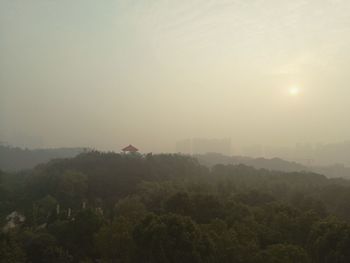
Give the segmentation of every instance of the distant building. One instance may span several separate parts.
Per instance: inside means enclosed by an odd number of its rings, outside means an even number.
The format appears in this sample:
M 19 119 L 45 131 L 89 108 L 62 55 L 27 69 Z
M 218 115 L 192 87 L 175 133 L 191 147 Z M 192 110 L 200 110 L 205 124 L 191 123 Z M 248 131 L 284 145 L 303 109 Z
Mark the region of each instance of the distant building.
M 125 153 L 137 153 L 139 150 L 137 148 L 130 144 L 131 145 L 129 145 L 121 150 L 124 152 Z
M 177 142 L 176 147 L 176 151 L 180 153 L 189 154 L 197 154 L 214 153 L 218 153 L 226 155 L 231 155 L 231 140 L 227 138 L 228 139 L 213 139 L 199 138 L 195 138 L 193 139 L 188 139 Z

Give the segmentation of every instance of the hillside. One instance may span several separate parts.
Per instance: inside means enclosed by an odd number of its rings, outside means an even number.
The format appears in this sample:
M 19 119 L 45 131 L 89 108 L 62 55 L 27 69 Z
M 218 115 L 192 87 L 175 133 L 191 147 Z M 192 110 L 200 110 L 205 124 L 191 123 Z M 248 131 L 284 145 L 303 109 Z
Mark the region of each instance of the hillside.
M 240 164 L 251 166 L 257 169 L 263 169 L 288 172 L 306 171 L 311 170 L 307 167 L 302 165 L 295 162 L 289 162 L 279 158 L 268 159 L 262 158 L 254 158 L 242 156 L 227 156 L 215 153 L 209 153 L 201 155 L 193 155 L 203 165 L 208 167 L 212 167 L 218 164 L 231 164 L 235 165 Z
M 270 159 L 262 158 L 256 158 L 241 156 L 226 156 L 221 154 L 213 153 L 206 153 L 208 154 L 196 155 L 193 156 L 203 165 L 210 168 L 218 164 L 232 164 L 236 165 L 238 164 L 242 164 L 253 167 L 257 169 L 265 169 L 275 171 L 293 172 L 308 171 L 317 173 L 322 174 L 330 178 L 343 178 L 350 179 L 350 168 L 340 164 L 336 164 L 327 166 L 307 166 L 294 162 L 287 161 L 280 158 L 274 158 Z
M 114 153 L 88 152 L 73 158 L 57 159 L 28 171 L 14 174 L 0 173 L 0 217 L 4 233 L 0 235 L 0 256 L 6 262 L 177 262 L 180 257 L 182 262 L 224 262 L 253 263 L 296 262 L 304 263 L 315 262 L 326 263 L 337 262 L 344 263 L 349 262 L 348 244 L 350 244 L 350 210 L 348 204 L 350 200 L 350 182 L 342 179 L 328 179 L 324 176 L 309 172 L 286 172 L 257 169 L 244 165 L 216 165 L 210 169 L 200 165 L 195 158 L 171 154 L 151 155 L 122 155 Z

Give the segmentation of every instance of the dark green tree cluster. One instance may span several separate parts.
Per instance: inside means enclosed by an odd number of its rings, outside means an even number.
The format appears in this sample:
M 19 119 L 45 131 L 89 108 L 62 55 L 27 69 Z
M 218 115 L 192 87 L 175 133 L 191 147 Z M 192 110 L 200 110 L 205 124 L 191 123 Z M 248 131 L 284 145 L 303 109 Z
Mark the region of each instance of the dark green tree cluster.
M 5 230 L 0 236 L 0 262 L 147 262 L 214 262 L 261 263 L 350 263 L 350 207 L 346 206 L 346 199 L 350 194 L 350 183 L 346 180 L 328 179 L 321 175 L 310 173 L 286 173 L 255 169 L 244 165 L 218 165 L 211 169 L 200 166 L 194 158 L 177 155 L 122 155 L 111 153 L 90 152 L 82 154 L 72 159 L 55 160 L 25 173 L 15 174 L 0 173 L 0 190 L 1 222 Z M 15 221 L 15 227 L 9 227 L 8 215 L 15 210 L 25 217 L 25 222 Z

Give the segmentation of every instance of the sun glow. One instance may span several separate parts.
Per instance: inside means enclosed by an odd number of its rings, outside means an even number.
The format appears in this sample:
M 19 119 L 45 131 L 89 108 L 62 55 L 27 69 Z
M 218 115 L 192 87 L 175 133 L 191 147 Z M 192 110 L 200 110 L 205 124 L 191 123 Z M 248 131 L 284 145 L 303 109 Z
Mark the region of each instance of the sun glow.
M 298 96 L 300 93 L 300 88 L 296 86 L 292 86 L 294 87 L 290 87 L 289 92 L 290 95 L 293 96 Z

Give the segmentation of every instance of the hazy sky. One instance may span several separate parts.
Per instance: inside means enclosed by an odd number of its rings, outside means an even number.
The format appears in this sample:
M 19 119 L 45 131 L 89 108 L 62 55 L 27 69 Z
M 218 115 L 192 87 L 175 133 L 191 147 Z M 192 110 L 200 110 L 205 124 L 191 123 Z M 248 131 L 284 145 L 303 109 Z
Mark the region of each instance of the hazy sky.
M 89 146 L 98 148 L 119 150 L 121 146 L 131 143 L 146 151 L 173 151 L 175 140 L 194 137 L 220 138 L 231 137 L 233 144 L 248 144 L 291 145 L 297 142 L 330 142 L 350 139 L 350 1 L 346 0 L 172 0 L 125 0 L 121 1 L 73 0 L 0 0 L 0 141 L 37 146 Z M 292 87 L 299 88 L 299 94 L 293 96 L 289 92 Z

